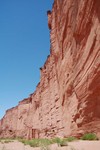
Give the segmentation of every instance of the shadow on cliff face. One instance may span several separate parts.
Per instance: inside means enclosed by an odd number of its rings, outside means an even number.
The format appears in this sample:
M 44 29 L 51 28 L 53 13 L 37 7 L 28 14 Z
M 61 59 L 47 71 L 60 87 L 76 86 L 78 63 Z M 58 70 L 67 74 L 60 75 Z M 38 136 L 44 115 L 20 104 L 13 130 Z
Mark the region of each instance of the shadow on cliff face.
M 96 4 L 95 7 L 96 13 L 98 17 L 100 23 L 100 0 L 95 0 L 97 1 L 94 0 Z

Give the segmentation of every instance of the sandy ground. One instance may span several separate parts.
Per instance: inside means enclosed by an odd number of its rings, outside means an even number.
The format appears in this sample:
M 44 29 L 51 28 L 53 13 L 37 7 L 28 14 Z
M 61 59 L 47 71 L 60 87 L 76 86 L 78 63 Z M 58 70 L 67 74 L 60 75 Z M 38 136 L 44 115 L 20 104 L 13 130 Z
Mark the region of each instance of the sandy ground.
M 50 150 L 100 150 L 100 141 L 74 141 L 76 142 L 72 142 L 68 143 L 68 146 L 60 147 L 57 146 L 57 144 L 54 144 L 50 146 Z M 3 143 L 5 144 L 0 143 L 0 150 L 41 150 L 41 148 L 33 148 L 29 146 L 25 146 L 21 143 L 17 141 L 13 141 L 15 142 L 7 143 Z M 42 150 L 47 150 L 45 149 L 44 149 Z

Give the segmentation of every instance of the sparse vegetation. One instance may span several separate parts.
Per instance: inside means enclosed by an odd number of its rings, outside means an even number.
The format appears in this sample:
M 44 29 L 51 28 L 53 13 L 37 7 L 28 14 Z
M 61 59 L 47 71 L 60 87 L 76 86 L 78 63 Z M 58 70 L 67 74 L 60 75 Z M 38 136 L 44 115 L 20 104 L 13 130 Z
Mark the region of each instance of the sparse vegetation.
M 0 143 L 8 143 L 13 142 L 13 140 L 9 138 L 2 138 L 1 140 L 0 138 Z
M 51 138 L 52 144 L 57 143 L 59 145 L 61 143 L 61 139 L 57 137 L 52 139 Z
M 60 142 L 60 146 L 68 146 L 66 139 L 62 139 Z
M 69 137 L 65 139 L 69 142 L 71 142 L 77 140 L 79 140 L 75 137 Z
M 42 150 L 48 149 L 46 150 L 50 149 L 49 145 L 56 143 L 59 145 L 57 146 L 67 146 L 68 144 L 67 143 L 67 139 L 53 138 L 55 139 L 35 139 L 29 140 L 23 139 L 19 139 L 19 141 L 26 145 L 30 145 L 32 147 L 41 147 Z
M 88 134 L 84 134 L 81 138 L 83 140 L 98 140 L 98 138 L 96 134 L 92 133 L 86 133 Z
M 68 145 L 67 142 L 71 142 L 75 140 L 79 140 L 77 138 L 73 137 L 70 137 L 66 138 L 62 138 L 64 139 L 56 138 L 52 139 L 52 143 L 56 143 L 60 146 L 67 146 Z
M 26 145 L 30 145 L 32 147 L 39 147 L 48 146 L 48 145 L 52 144 L 51 140 L 47 139 L 35 139 L 29 140 L 23 139 L 19 139 L 19 141 Z
M 12 139 L 10 138 L 6 138 L 0 139 L 0 142 L 3 144 L 7 143 L 12 142 L 15 140 L 16 140 L 23 143 L 25 145 L 30 145 L 32 147 L 40 147 L 41 150 L 51 150 L 51 144 L 55 144 L 55 142 L 58 146 L 59 147 L 55 150 L 59 149 L 60 150 L 60 147 L 64 146 L 68 146 L 68 142 L 71 142 L 75 140 L 79 140 L 78 139 L 74 137 L 62 138 L 62 139 L 57 137 L 56 138 L 50 139 L 45 139 L 47 138 L 43 139 L 34 139 L 30 140 L 19 138 Z M 85 134 L 79 139 L 84 140 L 98 140 L 98 136 L 97 138 L 96 134 L 92 133 L 88 133 L 86 134 Z M 72 147 L 70 147 L 71 150 L 76 150 Z M 4 146 L 2 150 L 6 150 Z M 67 147 L 66 148 L 67 150 Z
M 52 142 L 50 143 L 54 144 L 52 143 L 57 143 L 59 147 L 60 146 L 67 146 L 68 144 L 67 145 L 67 140 L 65 139 L 55 138 L 51 140 Z

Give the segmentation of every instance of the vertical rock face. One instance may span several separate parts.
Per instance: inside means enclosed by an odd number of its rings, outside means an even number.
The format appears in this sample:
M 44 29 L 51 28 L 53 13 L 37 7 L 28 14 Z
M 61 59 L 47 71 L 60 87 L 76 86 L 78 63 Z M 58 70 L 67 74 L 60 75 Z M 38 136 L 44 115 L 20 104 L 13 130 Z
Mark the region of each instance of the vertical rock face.
M 40 82 L 37 86 L 35 92 L 28 98 L 20 102 L 17 107 L 8 110 L 3 118 L 0 122 L 0 137 L 9 137 L 13 136 L 31 138 L 52 137 L 56 136 L 60 136 L 64 137 L 72 135 L 79 136 L 87 132 L 94 132 L 100 135 L 100 1 L 98 0 L 55 0 L 53 6 L 52 12 L 48 10 L 48 25 L 50 30 L 51 44 L 50 55 L 47 59 L 44 65 L 40 70 L 41 75 Z

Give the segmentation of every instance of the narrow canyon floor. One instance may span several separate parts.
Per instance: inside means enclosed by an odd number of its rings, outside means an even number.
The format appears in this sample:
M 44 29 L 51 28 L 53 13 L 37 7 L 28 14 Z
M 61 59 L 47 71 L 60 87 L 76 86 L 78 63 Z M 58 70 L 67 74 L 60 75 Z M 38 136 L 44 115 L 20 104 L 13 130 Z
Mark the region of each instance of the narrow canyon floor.
M 100 141 L 83 141 L 79 140 L 81 141 L 68 142 L 68 146 L 60 147 L 59 148 L 57 144 L 50 145 L 50 147 L 46 148 L 40 148 L 42 147 L 34 148 L 33 148 L 27 145 L 25 145 L 20 142 L 18 142 L 17 140 L 9 143 L 0 143 L 0 150 L 100 150 Z

